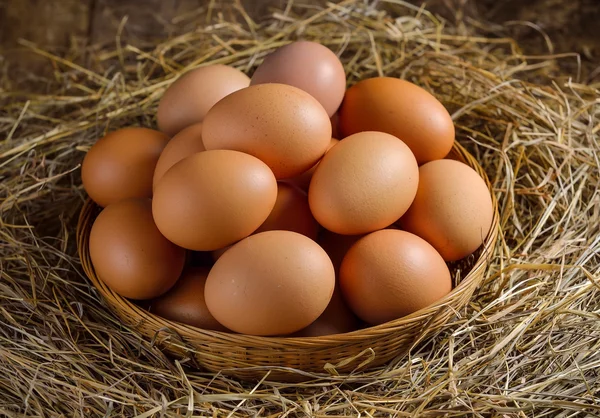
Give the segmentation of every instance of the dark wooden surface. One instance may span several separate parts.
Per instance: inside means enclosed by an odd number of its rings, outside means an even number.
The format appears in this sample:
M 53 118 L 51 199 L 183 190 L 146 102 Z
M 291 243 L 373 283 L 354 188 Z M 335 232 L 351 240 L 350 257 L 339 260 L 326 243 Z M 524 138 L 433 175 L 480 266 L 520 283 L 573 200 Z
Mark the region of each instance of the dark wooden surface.
M 0 63 L 3 69 L 3 76 L 18 79 L 51 69 L 47 61 L 28 52 L 18 44 L 18 39 L 25 39 L 45 48 L 50 48 L 62 55 L 77 58 L 86 45 L 113 42 L 121 26 L 123 36 L 130 42 L 147 42 L 167 37 L 181 30 L 174 18 L 186 13 L 192 13 L 210 0 L 0 0 Z M 497 29 L 517 38 L 528 53 L 536 54 L 549 52 L 546 43 L 538 31 L 521 23 L 511 23 L 523 20 L 531 22 L 547 33 L 554 43 L 555 52 L 579 52 L 589 75 L 600 65 L 600 39 L 597 35 L 600 18 L 600 0 L 428 0 L 427 4 L 431 10 L 449 19 L 474 17 L 505 25 Z M 253 18 L 258 19 L 269 12 L 269 6 L 284 7 L 288 0 L 242 0 L 242 4 Z M 423 0 L 410 0 L 418 5 Z

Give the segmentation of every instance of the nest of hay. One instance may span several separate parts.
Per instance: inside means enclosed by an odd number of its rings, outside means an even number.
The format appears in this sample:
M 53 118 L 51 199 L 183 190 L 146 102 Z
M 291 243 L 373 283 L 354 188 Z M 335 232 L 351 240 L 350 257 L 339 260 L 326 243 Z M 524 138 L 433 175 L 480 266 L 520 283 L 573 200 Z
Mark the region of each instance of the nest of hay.
M 158 44 L 139 47 L 121 43 L 89 49 L 87 66 L 26 45 L 54 62 L 54 78 L 46 81 L 47 94 L 27 94 L 0 89 L 0 368 L 0 411 L 12 416 L 222 416 L 358 416 L 565 416 L 598 414 L 600 350 L 600 258 L 600 214 L 598 133 L 600 126 L 598 90 L 567 78 L 550 79 L 553 57 L 523 57 L 512 40 L 477 36 L 475 27 L 456 27 L 400 0 L 378 1 L 379 6 L 359 0 L 348 0 L 320 7 L 291 3 L 258 25 L 239 7 L 210 5 L 176 22 L 187 32 Z M 459 139 L 486 169 L 500 206 L 501 237 L 485 282 L 467 307 L 426 342 L 375 371 L 334 376 L 315 374 L 305 383 L 258 382 L 252 385 L 194 369 L 185 363 L 170 360 L 150 342 L 118 320 L 83 275 L 76 253 L 75 225 L 85 197 L 79 177 L 80 162 L 92 143 L 106 132 L 129 125 L 155 126 L 154 116 L 161 93 L 180 73 L 200 65 L 223 63 L 251 72 L 267 52 L 297 38 L 320 41 L 341 55 L 350 82 L 381 74 L 405 78 L 433 91 L 451 111 Z

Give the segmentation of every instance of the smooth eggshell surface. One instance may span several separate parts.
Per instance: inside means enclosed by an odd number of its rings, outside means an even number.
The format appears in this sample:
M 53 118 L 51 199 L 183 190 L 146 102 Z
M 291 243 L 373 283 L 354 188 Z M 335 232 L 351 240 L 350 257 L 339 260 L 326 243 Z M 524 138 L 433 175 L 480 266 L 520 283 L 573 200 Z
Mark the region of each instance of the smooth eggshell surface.
M 298 41 L 281 47 L 266 57 L 264 61 L 256 70 L 251 80 L 251 85 L 270 83 L 276 83 L 287 84 L 302 89 L 317 99 L 331 117 L 337 111 L 344 96 L 346 85 L 346 75 L 342 64 L 336 55 L 328 48 L 318 43 L 306 41 Z
M 194 267 L 185 270 L 173 288 L 165 294 L 151 302 L 149 310 L 153 313 L 167 319 L 204 329 L 220 331 L 226 331 L 225 327 L 218 323 L 208 310 L 204 296 L 204 289 L 209 270 L 207 267 Z
M 89 240 L 90 255 L 96 274 L 106 285 L 121 296 L 133 299 L 150 299 L 159 296 L 167 291 L 175 284 L 183 269 L 185 261 L 185 250 L 168 241 L 159 231 L 154 222 L 152 216 L 150 199 L 127 199 L 110 205 L 99 214 L 92 227 Z
M 182 160 L 169 169 L 158 183 L 155 190 L 153 201 L 153 215 L 158 228 L 171 241 L 185 248 L 197 251 L 213 251 L 231 244 L 251 234 L 266 220 L 273 208 L 277 197 L 277 183 L 270 169 L 262 162 L 253 156 L 236 151 L 226 150 L 214 150 L 194 154 Z
M 205 148 L 202 141 L 202 124 L 198 123 L 190 126 L 184 129 L 172 138 L 165 147 L 156 165 L 153 178 L 153 186 L 154 188 L 166 171 L 182 159 L 195 153 L 205 151 Z
M 239 333 L 264 336 L 291 334 L 309 325 L 321 315 L 330 302 L 335 284 L 334 269 L 326 253 L 313 241 L 303 235 L 288 231 L 267 231 L 249 237 L 234 245 L 219 258 L 209 273 L 205 290 L 206 303 L 210 311 L 217 320 L 228 328 Z
M 377 131 L 389 133 L 397 137 L 407 144 L 414 154 L 419 164 L 445 157 L 451 149 L 455 138 L 455 130 L 453 122 L 446 108 L 431 94 L 419 86 L 404 80 L 388 77 L 377 77 L 360 81 L 348 89 L 339 112 L 339 124 L 343 135 L 350 135 L 364 131 Z
M 314 217 L 323 227 L 335 233 L 347 235 L 359 235 L 387 227 L 396 221 L 410 206 L 415 196 L 418 185 L 418 167 L 414 156 L 404 143 L 391 135 L 379 132 L 362 132 L 346 138 L 330 149 L 320 162 L 312 178 L 308 193 L 310 207 Z
M 122 199 L 152 197 L 152 181 L 156 165 L 160 155 L 170 139 L 161 132 L 144 128 L 125 128 L 110 133 L 96 142 L 87 153 L 82 163 L 81 172 L 82 181 L 84 188 L 92 200 L 103 208 Z
M 339 279 L 342 292 L 346 301 L 355 314 L 368 323 L 375 325 L 384 323 L 410 314 L 428 306 L 440 299 L 450 292 L 452 286 L 450 273 L 443 259 L 430 244 L 417 236 L 404 231 L 387 229 L 375 232 L 364 237 L 351 247 L 342 262 Z
M 202 121 L 210 109 L 222 98 L 236 91 L 249 86 L 250 78 L 235 68 L 224 65 L 211 65 L 191 70 L 172 83 L 163 95 L 159 103 L 157 114 L 158 128 L 169 135 L 173 136 L 188 126 Z
M 204 121 L 203 132 L 203 141 L 207 150 L 220 149 L 231 149 L 251 154 L 264 162 L 271 168 L 277 179 L 288 178 L 299 174 L 313 166 L 324 154 L 331 139 L 331 123 L 327 114 L 317 100 L 303 90 L 283 84 L 260 84 L 238 91 L 226 97 L 215 105 L 209 112 Z
M 463 163 L 453 160 L 445 159 L 427 163 L 419 168 L 420 176 L 419 187 L 414 202 L 399 222 L 400 227 L 421 237 L 433 245 L 446 261 L 456 261 L 469 255 L 482 245 L 491 228 L 493 216 L 493 205 L 490 192 L 485 182 L 475 170 Z

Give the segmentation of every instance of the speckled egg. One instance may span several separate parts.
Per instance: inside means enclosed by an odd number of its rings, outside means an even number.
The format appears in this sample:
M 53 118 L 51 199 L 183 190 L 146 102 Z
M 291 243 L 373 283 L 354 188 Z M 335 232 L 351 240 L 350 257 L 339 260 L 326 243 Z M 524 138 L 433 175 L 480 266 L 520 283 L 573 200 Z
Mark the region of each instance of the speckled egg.
M 417 194 L 410 208 L 399 221 L 400 227 L 425 239 L 449 262 L 464 258 L 481 246 L 490 231 L 494 214 L 491 194 L 485 182 L 474 169 L 461 162 L 449 159 L 430 162 L 420 167 L 419 172 L 420 179 Z
M 277 179 L 292 177 L 305 171 L 314 165 L 324 154 L 331 139 L 331 124 L 327 113 L 316 99 L 306 92 L 295 87 L 281 84 L 259 84 L 236 92 L 226 97 L 215 105 L 206 116 L 203 127 L 203 141 L 207 150 L 222 149 L 236 150 L 250 154 L 265 162 L 272 170 Z
M 445 157 L 452 147 L 455 137 L 455 130 L 453 122 L 446 108 L 431 94 L 422 88 L 405 80 L 389 77 L 377 77 L 360 81 L 348 89 L 339 112 L 339 125 L 343 135 L 349 135 L 365 131 L 375 131 L 386 132 L 399 138 L 412 150 L 419 164 Z
M 450 272 L 443 259 L 429 243 L 415 235 L 401 230 L 386 229 L 369 234 L 355 243 L 347 253 L 341 265 L 339 281 L 344 298 L 355 314 L 368 323 L 375 325 L 384 323 L 410 314 L 428 306 L 442 298 L 450 292 L 452 287 Z
M 347 235 L 359 235 L 387 227 L 396 221 L 410 206 L 415 196 L 418 185 L 418 167 L 414 156 L 408 147 L 398 138 L 382 132 L 362 132 L 346 138 L 330 149 L 320 162 L 312 178 L 309 189 L 309 204 L 314 217 L 325 228 L 335 233 Z

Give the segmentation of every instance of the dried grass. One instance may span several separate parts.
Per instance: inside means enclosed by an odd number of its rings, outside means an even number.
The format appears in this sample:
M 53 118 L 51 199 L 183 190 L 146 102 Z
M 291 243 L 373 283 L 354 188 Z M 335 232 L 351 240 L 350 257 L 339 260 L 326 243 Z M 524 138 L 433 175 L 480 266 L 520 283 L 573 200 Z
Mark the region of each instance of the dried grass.
M 553 78 L 556 57 L 523 57 L 512 40 L 483 37 L 474 25 L 456 27 L 400 0 L 378 1 L 390 14 L 360 0 L 349 0 L 320 7 L 292 3 L 259 26 L 238 7 L 211 5 L 174 23 L 190 31 L 154 46 L 135 47 L 122 42 L 90 48 L 86 67 L 22 42 L 25 46 L 54 62 L 54 79 L 46 80 L 49 93 L 32 95 L 0 90 L 0 288 L 0 409 L 8 416 L 257 416 L 446 416 L 563 417 L 600 415 L 600 265 L 598 141 L 600 126 L 598 89 L 567 78 Z M 487 169 L 500 203 L 502 224 L 501 241 L 486 283 L 467 308 L 430 340 L 380 370 L 332 378 L 324 375 L 302 384 L 244 383 L 203 373 L 168 359 L 133 330 L 125 327 L 110 312 L 82 274 L 75 249 L 74 227 L 84 196 L 77 171 L 82 157 L 94 140 L 108 131 L 127 125 L 153 126 L 157 100 L 175 76 L 195 66 L 219 62 L 250 71 L 267 52 L 298 37 L 319 40 L 342 55 L 351 82 L 379 74 L 404 77 L 434 91 L 452 112 L 459 138 Z

